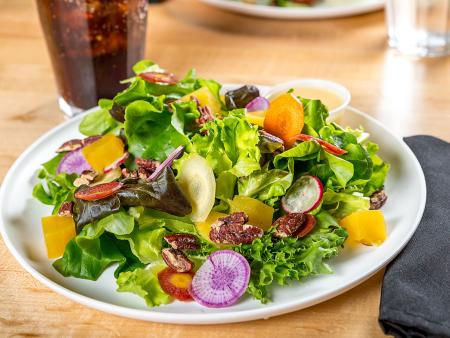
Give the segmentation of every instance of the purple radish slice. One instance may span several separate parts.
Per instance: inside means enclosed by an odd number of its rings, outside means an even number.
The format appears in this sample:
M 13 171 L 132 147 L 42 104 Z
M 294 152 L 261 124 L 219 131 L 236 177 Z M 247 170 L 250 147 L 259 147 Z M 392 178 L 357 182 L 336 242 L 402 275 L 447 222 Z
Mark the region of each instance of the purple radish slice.
M 322 183 L 318 177 L 307 175 L 301 177 L 296 181 L 295 181 L 281 201 L 282 207 L 287 213 L 306 213 L 318 207 L 322 201 L 323 193 L 323 187 Z
M 220 308 L 229 306 L 235 304 L 245 292 L 248 286 L 251 271 L 250 266 L 246 259 L 240 254 L 231 250 L 220 250 L 211 254 L 196 273 L 191 283 L 190 292 L 195 301 L 204 306 L 214 308 Z
M 268 109 L 270 104 L 268 100 L 265 98 L 260 96 L 255 98 L 247 104 L 245 108 L 246 108 L 248 112 L 264 111 Z
M 163 161 L 149 177 L 148 180 L 152 181 L 159 177 L 162 172 L 166 167 L 170 167 L 175 159 L 179 158 L 184 151 L 184 146 L 179 146 L 167 157 L 165 161 Z
M 85 158 L 82 153 L 82 148 L 75 150 L 68 153 L 62 158 L 57 168 L 56 174 L 64 173 L 71 174 L 76 174 L 81 175 L 83 171 L 92 170 L 92 168 Z
M 117 168 L 125 162 L 129 156 L 129 152 L 125 152 L 122 156 L 106 167 L 105 166 L 104 172 L 107 173 Z

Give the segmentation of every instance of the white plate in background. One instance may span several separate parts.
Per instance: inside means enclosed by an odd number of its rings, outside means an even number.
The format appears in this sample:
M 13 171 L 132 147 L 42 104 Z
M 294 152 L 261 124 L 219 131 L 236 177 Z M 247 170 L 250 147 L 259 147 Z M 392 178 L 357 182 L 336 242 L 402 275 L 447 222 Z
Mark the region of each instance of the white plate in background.
M 282 19 L 318 19 L 333 18 L 357 15 L 371 12 L 379 10 L 384 7 L 385 0 L 323 0 L 312 6 L 292 7 L 281 7 L 244 3 L 239 1 L 229 0 L 200 0 L 206 4 L 225 10 L 252 16 L 267 18 Z
M 97 281 L 91 281 L 62 276 L 51 266 L 52 260 L 47 259 L 40 218 L 51 213 L 51 208 L 40 203 L 31 197 L 33 187 L 36 182 L 35 174 L 40 165 L 54 155 L 54 150 L 66 140 L 82 136 L 78 132 L 78 126 L 83 116 L 76 117 L 56 127 L 34 142 L 16 161 L 7 174 L 0 189 L 0 229 L 5 243 L 11 253 L 22 266 L 35 278 L 54 291 L 77 302 L 96 309 L 122 316 L 149 321 L 184 324 L 208 324 L 238 322 L 271 317 L 305 308 L 336 296 L 361 283 L 382 268 L 397 255 L 410 239 L 418 225 L 424 210 L 426 198 L 425 179 L 420 165 L 412 152 L 399 136 L 392 133 L 379 122 L 354 108 L 349 107 L 333 116 L 340 123 L 354 127 L 364 126 L 365 130 L 371 134 L 371 139 L 379 144 L 381 156 L 392 165 L 386 184 L 388 200 L 383 210 L 387 223 L 388 239 L 379 247 L 368 247 L 362 245 L 356 249 L 347 248 L 329 262 L 335 274 L 317 276 L 289 286 L 273 288 L 273 301 L 264 305 L 246 296 L 235 305 L 227 308 L 217 309 L 206 308 L 193 302 L 186 303 L 178 302 L 154 308 L 147 308 L 143 299 L 133 294 L 116 292 L 116 285 L 113 273 L 115 266 L 108 268 Z M 267 93 L 267 88 L 261 87 L 262 94 Z

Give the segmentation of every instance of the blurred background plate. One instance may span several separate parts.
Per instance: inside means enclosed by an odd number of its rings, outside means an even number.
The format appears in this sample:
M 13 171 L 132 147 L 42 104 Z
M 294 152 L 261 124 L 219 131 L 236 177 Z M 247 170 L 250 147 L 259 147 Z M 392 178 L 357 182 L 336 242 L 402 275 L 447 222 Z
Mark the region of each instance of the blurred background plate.
M 200 0 L 209 5 L 226 10 L 253 16 L 281 19 L 317 19 L 332 18 L 356 15 L 376 11 L 383 8 L 385 0 L 328 0 L 318 1 L 317 4 L 310 7 L 280 7 L 261 5 L 250 4 L 232 0 Z

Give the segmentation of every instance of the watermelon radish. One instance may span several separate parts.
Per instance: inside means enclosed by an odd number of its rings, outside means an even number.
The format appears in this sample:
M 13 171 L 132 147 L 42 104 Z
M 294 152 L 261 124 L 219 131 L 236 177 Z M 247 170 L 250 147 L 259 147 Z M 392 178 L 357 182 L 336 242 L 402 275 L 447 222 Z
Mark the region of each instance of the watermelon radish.
M 83 171 L 92 170 L 92 168 L 85 158 L 81 152 L 82 148 L 69 152 L 62 158 L 57 168 L 56 174 L 64 173 L 71 174 L 76 174 L 81 175 Z
M 310 175 L 306 175 L 301 177 L 296 181 L 293 184 L 282 199 L 282 208 L 288 213 L 306 213 L 314 209 L 320 205 L 323 195 L 323 185 L 319 178 Z
M 248 286 L 250 275 L 250 266 L 246 259 L 240 254 L 231 250 L 220 250 L 211 254 L 196 273 L 191 284 L 190 292 L 195 301 L 203 306 L 215 308 L 227 307 L 237 302 L 240 297 L 244 294 Z

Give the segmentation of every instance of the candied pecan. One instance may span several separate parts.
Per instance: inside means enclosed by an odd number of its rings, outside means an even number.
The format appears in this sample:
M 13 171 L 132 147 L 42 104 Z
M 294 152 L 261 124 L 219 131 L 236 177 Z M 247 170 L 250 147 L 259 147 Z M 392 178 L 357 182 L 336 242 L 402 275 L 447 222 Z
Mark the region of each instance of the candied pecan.
M 274 226 L 276 226 L 276 231 L 274 234 L 274 236 L 279 238 L 292 236 L 296 232 L 301 228 L 306 219 L 305 214 L 301 213 L 290 213 L 279 218 L 274 222 Z
M 164 237 L 164 238 L 169 245 L 174 249 L 183 250 L 196 250 L 200 247 L 197 240 L 197 237 L 190 234 L 178 233 L 176 234 L 168 235 Z
M 123 169 L 122 170 L 122 174 L 124 177 L 125 178 L 138 178 L 138 172 L 136 171 L 130 171 L 129 169 L 125 168 Z
M 161 163 L 159 161 L 153 160 L 149 160 L 140 158 L 136 158 L 136 166 L 137 164 L 138 168 L 142 168 L 149 171 L 153 172 Z
M 172 248 L 166 248 L 161 251 L 162 257 L 165 262 L 169 267 L 177 272 L 186 272 L 191 271 L 194 265 L 186 256 L 182 251 Z
M 90 136 L 82 140 L 83 146 L 85 146 L 94 142 L 100 139 L 103 136 L 97 135 L 95 136 Z
M 79 139 L 72 139 L 62 144 L 56 151 L 58 153 L 62 152 L 66 152 L 73 151 L 79 149 L 83 147 L 83 140 Z
M 210 238 L 213 242 L 227 244 L 232 244 L 236 245 L 241 244 L 250 244 L 257 238 L 262 237 L 264 231 L 260 228 L 249 224 L 245 224 L 248 220 L 248 216 L 242 212 L 237 212 L 223 218 L 219 218 L 218 221 L 212 224 L 210 234 Z
M 372 194 L 370 197 L 370 210 L 376 210 L 381 208 L 385 203 L 387 199 L 387 195 L 385 193 L 384 189 L 380 189 Z
M 213 121 L 215 118 L 210 109 L 208 106 L 201 106 L 201 105 L 197 97 L 191 95 L 190 99 L 194 101 L 197 105 L 197 109 L 200 113 L 200 117 L 195 120 L 196 125 L 200 128 L 204 126 L 205 123 L 209 121 Z
M 63 202 L 60 207 L 58 211 L 58 215 L 61 216 L 73 216 L 73 209 L 74 203 L 72 202 Z
M 79 187 L 82 185 L 88 185 L 93 182 L 98 175 L 98 173 L 94 171 L 88 170 L 82 172 L 81 176 L 75 179 L 73 184 L 74 184 L 75 187 Z

